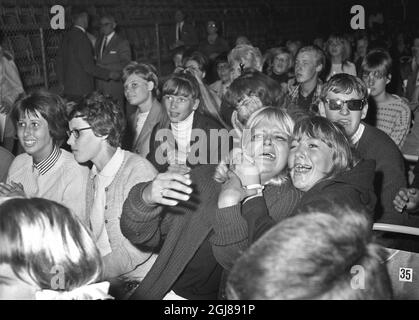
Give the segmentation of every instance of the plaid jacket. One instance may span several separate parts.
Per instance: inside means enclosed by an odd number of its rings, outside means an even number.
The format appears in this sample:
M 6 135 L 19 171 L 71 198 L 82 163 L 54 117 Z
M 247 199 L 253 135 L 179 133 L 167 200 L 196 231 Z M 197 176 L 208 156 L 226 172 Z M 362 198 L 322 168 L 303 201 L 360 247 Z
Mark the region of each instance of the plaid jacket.
M 293 104 L 298 106 L 298 102 L 299 92 L 301 84 L 297 84 L 299 85 L 289 87 L 287 96 L 286 97 L 286 105 L 288 108 L 288 105 Z M 317 112 L 318 108 L 318 104 L 323 85 L 322 79 L 318 79 L 317 83 L 312 99 L 311 104 L 310 111 Z

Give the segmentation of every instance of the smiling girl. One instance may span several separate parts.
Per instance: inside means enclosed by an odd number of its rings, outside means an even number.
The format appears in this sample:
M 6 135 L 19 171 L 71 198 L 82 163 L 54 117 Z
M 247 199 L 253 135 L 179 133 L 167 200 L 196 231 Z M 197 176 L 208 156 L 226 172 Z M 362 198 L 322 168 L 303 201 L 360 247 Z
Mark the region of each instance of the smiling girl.
M 304 193 L 298 204 L 294 209 L 292 215 L 297 215 L 301 211 L 309 211 L 315 209 L 326 209 L 333 205 L 346 205 L 358 211 L 373 214 L 376 199 L 374 194 L 373 183 L 375 164 L 373 160 L 362 160 L 358 161 L 352 152 L 350 144 L 341 127 L 322 117 L 316 116 L 301 120 L 295 125 L 291 140 L 290 151 L 288 159 L 288 165 L 292 182 L 295 187 Z M 242 212 L 244 217 L 248 216 L 249 229 L 252 228 L 256 231 L 253 240 L 255 240 L 272 227 L 275 223 L 268 215 L 268 208 L 262 197 L 256 195 L 243 204 Z
M 25 152 L 15 158 L 10 167 L 6 184 L 0 184 L 0 196 L 11 196 L 15 195 L 44 198 L 56 201 L 69 207 L 82 221 L 86 223 L 85 210 L 85 187 L 87 180 L 88 168 L 78 164 L 72 154 L 60 148 L 66 136 L 67 120 L 64 102 L 59 96 L 46 91 L 36 91 L 17 100 L 12 111 L 12 117 L 16 124 L 19 141 Z

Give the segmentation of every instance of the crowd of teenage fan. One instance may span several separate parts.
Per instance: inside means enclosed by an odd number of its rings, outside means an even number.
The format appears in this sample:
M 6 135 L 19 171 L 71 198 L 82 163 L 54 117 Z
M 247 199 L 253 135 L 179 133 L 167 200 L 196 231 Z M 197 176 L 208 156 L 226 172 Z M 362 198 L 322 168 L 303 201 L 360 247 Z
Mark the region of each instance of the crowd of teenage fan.
M 86 34 L 87 16 L 83 11 L 74 14 L 74 25 L 64 38 L 57 60 L 61 94 L 38 90 L 20 95 L 13 104 L 0 110 L 8 116 L 0 157 L 0 281 L 0 297 L 8 299 L 376 299 L 409 298 L 392 286 L 390 253 L 397 249 L 417 253 L 418 241 L 412 237 L 371 231 L 376 222 L 413 227 L 419 227 L 419 167 L 406 160 L 419 155 L 419 125 L 414 116 L 419 102 L 419 36 L 408 39 L 401 33 L 390 39 L 386 37 L 381 23 L 356 32 L 319 37 L 308 43 L 297 40 L 289 40 L 263 53 L 242 35 L 231 45 L 220 36 L 217 21 L 207 21 L 207 39 L 199 40 L 182 12 L 176 12 L 176 28 L 173 32 L 173 73 L 162 77 L 151 63 L 131 61 L 128 42 L 114 32 L 117 23 L 111 15 L 101 17 L 101 36 L 92 42 Z M 351 268 L 356 265 L 365 269 L 365 289 L 354 288 Z M 58 288 L 51 282 L 58 265 L 67 280 Z M 229 133 L 226 139 L 212 137 L 212 131 Z

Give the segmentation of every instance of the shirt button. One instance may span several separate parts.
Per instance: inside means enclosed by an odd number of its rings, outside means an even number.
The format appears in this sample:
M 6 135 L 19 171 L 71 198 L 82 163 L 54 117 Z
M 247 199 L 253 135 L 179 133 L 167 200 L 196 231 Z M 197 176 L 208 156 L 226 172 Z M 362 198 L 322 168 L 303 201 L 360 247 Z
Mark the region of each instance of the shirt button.
M 108 208 L 107 204 L 106 206 L 105 204 L 105 210 L 109 209 Z
M 107 218 L 105 221 L 106 225 L 108 222 Z
M 108 191 L 108 187 L 106 187 L 105 189 L 106 193 Z

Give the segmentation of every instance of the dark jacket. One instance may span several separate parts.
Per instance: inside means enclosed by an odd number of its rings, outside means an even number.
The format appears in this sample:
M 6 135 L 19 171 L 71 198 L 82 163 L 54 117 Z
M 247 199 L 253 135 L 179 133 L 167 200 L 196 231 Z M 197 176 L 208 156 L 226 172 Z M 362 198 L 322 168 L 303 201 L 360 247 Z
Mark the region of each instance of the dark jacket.
M 131 49 L 128 41 L 115 33 L 109 42 L 101 56 L 101 49 L 103 42 L 103 36 L 96 42 L 95 53 L 97 60 L 96 62 L 98 66 L 108 70 L 122 72 L 123 68 L 131 61 Z M 102 91 L 102 92 L 110 95 L 120 103 L 121 107 L 123 107 L 124 95 L 123 84 L 121 80 L 110 80 L 106 81 L 98 79 L 97 82 L 97 89 Z
M 108 80 L 110 71 L 95 65 L 93 51 L 93 46 L 85 33 L 80 28 L 73 26 L 65 35 L 60 46 L 56 60 L 57 68 L 57 73 L 60 84 L 64 86 L 64 95 L 80 98 L 94 90 L 94 77 Z
M 218 164 L 223 156 L 227 156 L 232 147 L 232 138 L 230 137 L 227 142 L 228 143 L 227 147 L 221 143 L 219 143 L 219 139 L 211 139 L 211 129 L 219 130 L 223 128 L 218 122 L 196 111 L 194 114 L 193 120 L 192 129 L 202 129 L 205 135 L 205 137 L 196 136 L 191 141 L 191 152 L 187 158 L 187 166 L 191 168 L 201 164 Z M 166 129 L 165 133 L 171 133 L 170 128 L 170 122 L 167 115 L 161 122 L 155 125 L 150 137 L 150 149 L 147 158 L 159 172 L 165 172 L 169 165 L 167 161 L 161 162 L 167 159 L 167 148 L 159 148 L 162 144 L 163 141 L 155 138 L 159 129 Z M 164 157 L 158 162 L 159 155 Z M 162 155 L 159 151 L 165 151 Z M 220 151 L 225 150 L 224 154 Z
M 321 181 L 304 194 L 291 215 L 296 215 L 303 211 L 320 210 L 329 212 L 330 208 L 336 205 L 349 207 L 357 211 L 364 211 L 372 217 L 374 212 L 376 201 L 373 185 L 375 165 L 375 160 L 361 160 L 354 168 L 339 175 L 333 178 Z M 254 237 L 248 241 L 255 241 L 277 223 L 268 215 L 268 210 L 265 202 L 262 197 L 257 197 L 245 202 L 242 209 L 244 218 L 250 223 L 255 225 L 249 225 L 249 229 L 254 230 Z

